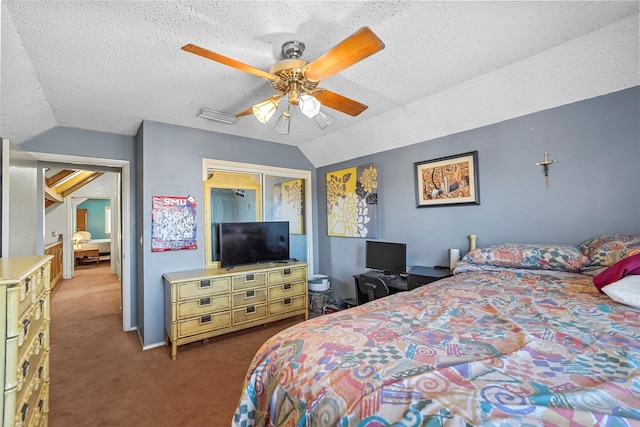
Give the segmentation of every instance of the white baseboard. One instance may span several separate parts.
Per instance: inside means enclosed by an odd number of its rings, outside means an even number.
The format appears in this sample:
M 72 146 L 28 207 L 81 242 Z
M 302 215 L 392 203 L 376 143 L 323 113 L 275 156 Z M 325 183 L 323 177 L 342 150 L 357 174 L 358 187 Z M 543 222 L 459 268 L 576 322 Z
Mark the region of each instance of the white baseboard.
M 155 343 L 148 345 L 144 345 L 142 338 L 138 329 L 139 328 L 135 328 L 135 329 L 138 334 L 138 335 L 143 351 L 159 347 L 166 346 L 166 342 L 164 341 Z
M 148 350 L 153 348 L 162 347 L 166 346 L 166 342 L 162 341 L 162 342 L 155 343 L 145 346 L 143 346 L 143 350 Z

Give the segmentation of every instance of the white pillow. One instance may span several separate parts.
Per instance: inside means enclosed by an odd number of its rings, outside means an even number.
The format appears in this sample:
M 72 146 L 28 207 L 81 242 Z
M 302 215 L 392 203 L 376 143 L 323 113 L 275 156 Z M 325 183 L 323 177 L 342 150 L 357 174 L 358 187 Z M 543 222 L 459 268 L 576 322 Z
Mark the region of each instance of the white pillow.
M 602 288 L 602 291 L 615 301 L 630 306 L 640 309 L 640 275 L 627 275 L 621 279 Z

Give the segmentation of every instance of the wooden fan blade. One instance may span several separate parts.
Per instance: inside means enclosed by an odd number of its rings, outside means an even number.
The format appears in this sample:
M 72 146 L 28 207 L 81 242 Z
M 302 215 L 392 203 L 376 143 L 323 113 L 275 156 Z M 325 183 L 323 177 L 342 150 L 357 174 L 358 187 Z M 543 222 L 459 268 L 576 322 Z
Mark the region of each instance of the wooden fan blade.
M 309 63 L 306 68 L 306 76 L 309 80 L 318 81 L 325 79 L 381 50 L 385 47 L 384 43 L 367 27 L 363 27 L 318 58 Z
M 206 58 L 251 74 L 269 80 L 275 80 L 279 77 L 273 74 L 256 68 L 236 60 L 200 47 L 192 44 L 187 44 L 181 48 L 186 51 Z
M 320 101 L 322 105 L 355 117 L 368 108 L 368 106 L 328 90 L 324 89 L 313 92 L 313 96 Z
M 270 100 L 276 101 L 280 99 L 284 94 L 279 93 L 260 101 L 246 109 L 241 112 L 236 114 L 235 117 L 237 118 L 242 117 L 253 114 L 253 106 L 254 105 Z

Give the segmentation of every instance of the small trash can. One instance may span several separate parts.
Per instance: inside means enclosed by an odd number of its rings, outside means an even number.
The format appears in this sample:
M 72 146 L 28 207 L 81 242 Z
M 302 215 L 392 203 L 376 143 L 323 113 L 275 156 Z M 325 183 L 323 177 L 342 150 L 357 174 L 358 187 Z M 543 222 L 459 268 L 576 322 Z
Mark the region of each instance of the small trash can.
M 330 296 L 331 292 L 330 280 L 328 276 L 319 274 L 310 277 L 308 281 L 309 295 L 308 302 L 309 300 L 309 311 L 310 311 L 322 314 L 326 299 Z

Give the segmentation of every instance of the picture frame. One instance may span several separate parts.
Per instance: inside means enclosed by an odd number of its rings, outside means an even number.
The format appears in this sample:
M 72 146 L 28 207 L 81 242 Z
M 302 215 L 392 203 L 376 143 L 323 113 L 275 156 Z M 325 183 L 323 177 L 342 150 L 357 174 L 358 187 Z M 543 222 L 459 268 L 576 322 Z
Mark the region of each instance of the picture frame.
M 478 162 L 478 151 L 473 151 L 465 153 L 418 162 L 414 163 L 415 174 L 416 208 L 458 205 L 480 205 Z

